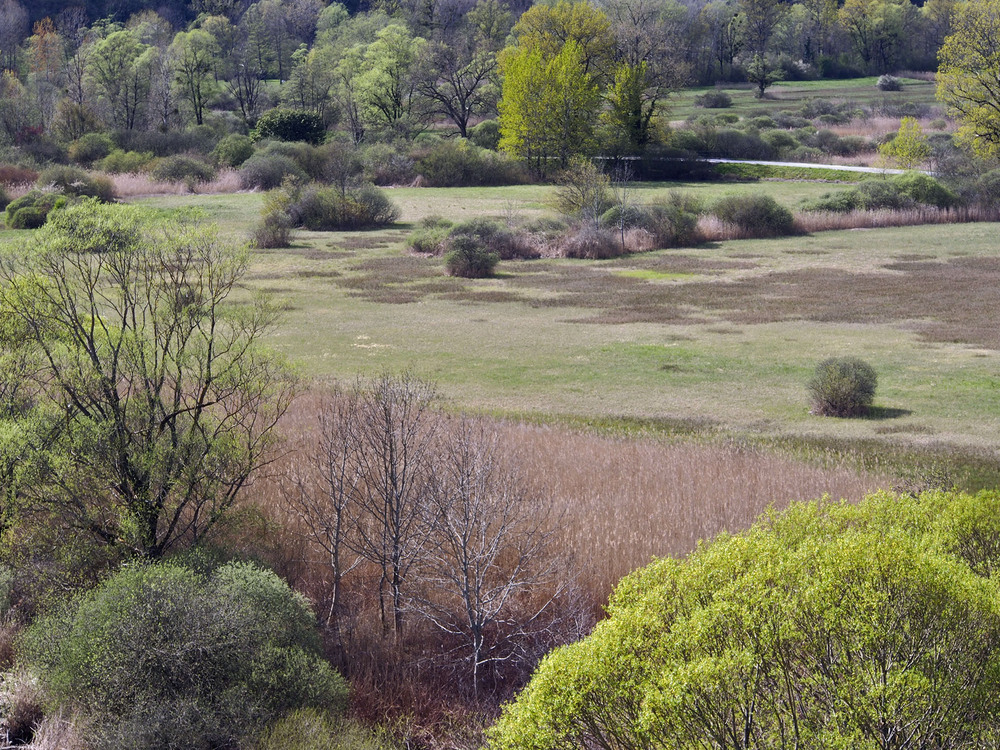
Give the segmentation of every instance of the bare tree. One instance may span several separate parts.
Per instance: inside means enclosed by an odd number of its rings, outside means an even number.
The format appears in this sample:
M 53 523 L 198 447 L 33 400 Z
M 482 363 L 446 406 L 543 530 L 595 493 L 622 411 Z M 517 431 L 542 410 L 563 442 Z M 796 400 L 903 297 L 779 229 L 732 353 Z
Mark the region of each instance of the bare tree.
M 505 449 L 493 424 L 464 418 L 456 422 L 442 441 L 441 455 L 435 463 L 426 527 L 434 530 L 420 571 L 423 594 L 413 600 L 413 606 L 440 630 L 458 638 L 467 654 L 473 694 L 477 699 L 483 668 L 521 657 L 531 631 L 549 623 L 543 619 L 565 584 L 558 581 L 549 544 L 553 532 L 549 510 L 537 495 L 530 492 L 512 464 L 504 461 Z
M 347 540 L 355 522 L 355 510 L 359 494 L 363 490 L 358 457 L 358 445 L 355 441 L 359 416 L 357 393 L 345 394 L 338 391 L 327 396 L 319 410 L 319 436 L 315 449 L 293 464 L 285 474 L 282 490 L 282 497 L 286 507 L 298 520 L 305 537 L 322 550 L 330 577 L 329 605 L 326 616 L 326 623 L 339 641 L 343 578 L 361 563 L 362 558 L 351 550 Z
M 18 48 L 28 35 L 29 29 L 29 19 L 27 11 L 17 0 L 0 0 L 0 65 L 6 70 L 16 70 Z
M 411 569 L 423 551 L 428 535 L 425 508 L 435 423 L 430 407 L 435 394 L 433 386 L 408 374 L 397 376 L 385 374 L 366 385 L 360 382 L 355 386 L 356 416 L 340 428 L 348 431 L 345 437 L 354 443 L 358 486 L 354 547 L 356 552 L 379 568 L 380 612 L 384 631 L 388 632 L 390 625 L 397 640 L 402 638 L 404 619 L 404 589 Z

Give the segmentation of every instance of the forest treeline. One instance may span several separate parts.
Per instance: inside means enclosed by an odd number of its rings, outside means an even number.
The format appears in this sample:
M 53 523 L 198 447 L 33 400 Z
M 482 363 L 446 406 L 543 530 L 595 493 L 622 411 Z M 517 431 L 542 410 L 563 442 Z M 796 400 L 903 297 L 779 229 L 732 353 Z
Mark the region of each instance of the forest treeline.
M 472 137 L 479 146 L 498 147 L 529 161 L 591 150 L 636 152 L 663 139 L 668 94 L 683 85 L 747 81 L 762 94 L 773 81 L 878 74 L 901 69 L 932 71 L 959 4 L 951 0 L 930 0 L 920 7 L 906 0 L 811 0 L 791 4 L 773 0 L 603 0 L 535 5 L 497 0 L 386 0 L 360 6 L 309 0 L 201 0 L 197 2 L 91 2 L 78 4 L 0 1 L 0 136 L 41 162 L 59 159 L 60 148 L 93 131 L 117 132 L 129 151 L 180 152 L 185 144 L 166 144 L 163 135 L 201 127 L 217 140 L 227 133 L 249 132 L 263 113 L 277 106 L 308 112 L 355 144 L 409 140 L 430 129 Z

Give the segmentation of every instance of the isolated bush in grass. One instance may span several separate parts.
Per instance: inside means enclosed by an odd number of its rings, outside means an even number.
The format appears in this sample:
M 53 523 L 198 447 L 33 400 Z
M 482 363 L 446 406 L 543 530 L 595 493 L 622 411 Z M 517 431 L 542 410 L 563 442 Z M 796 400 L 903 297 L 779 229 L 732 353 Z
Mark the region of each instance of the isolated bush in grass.
M 307 180 L 307 175 L 297 162 L 287 156 L 276 154 L 256 154 L 243 163 L 238 173 L 240 184 L 243 189 L 254 189 L 271 190 L 279 187 L 287 177 L 302 181 Z
M 794 230 L 794 219 L 791 211 L 781 205 L 769 194 L 755 194 L 723 196 L 712 204 L 709 211 L 722 221 L 736 227 L 747 236 L 756 237 L 773 237 L 791 234 Z
M 901 81 L 897 77 L 887 74 L 883 74 L 877 79 L 876 88 L 880 91 L 890 92 L 901 91 L 902 87 Z
M 905 736 L 914 746 L 956 749 L 989 745 L 1000 730 L 996 684 L 1000 675 L 1000 602 L 996 579 L 977 575 L 953 544 L 958 505 L 998 507 L 996 492 L 974 497 L 931 492 L 918 497 L 877 494 L 856 506 L 847 502 L 796 504 L 781 514 L 769 514 L 747 531 L 702 545 L 684 560 L 661 559 L 623 579 L 610 599 L 606 616 L 585 639 L 552 652 L 543 660 L 528 685 L 489 732 L 489 750 L 550 750 L 597 747 L 621 749 L 735 747 L 874 748 L 895 746 L 884 738 Z M 982 524 L 985 514 L 962 525 L 966 537 L 995 534 L 996 520 Z
M 728 108 L 732 106 L 732 100 L 730 95 L 723 91 L 709 91 L 695 98 L 695 105 L 709 109 Z
M 817 366 L 814 376 L 808 385 L 811 401 L 811 412 L 818 415 L 840 417 L 855 417 L 867 414 L 872 404 L 877 384 L 877 374 L 869 364 L 859 358 L 831 358 L 823 361 Z
M 313 231 L 329 231 L 367 229 L 387 226 L 399 218 L 399 208 L 380 190 L 372 186 L 365 186 L 343 192 L 336 188 L 313 184 L 302 189 L 289 206 L 289 212 L 293 226 L 302 226 Z
M 309 707 L 343 712 L 347 691 L 344 681 L 320 656 L 314 618 L 306 601 L 272 573 L 245 563 L 231 563 L 205 575 L 171 562 L 126 568 L 95 589 L 75 599 L 62 610 L 40 619 L 27 631 L 23 649 L 24 662 L 37 671 L 58 704 L 90 715 L 94 720 L 94 748 L 164 749 L 236 747 L 270 722 L 293 709 Z
M 450 275 L 468 278 L 485 278 L 493 275 L 494 270 L 500 259 L 499 255 L 491 251 L 471 236 L 457 236 L 449 239 L 448 244 L 449 250 L 445 256 L 446 269 Z

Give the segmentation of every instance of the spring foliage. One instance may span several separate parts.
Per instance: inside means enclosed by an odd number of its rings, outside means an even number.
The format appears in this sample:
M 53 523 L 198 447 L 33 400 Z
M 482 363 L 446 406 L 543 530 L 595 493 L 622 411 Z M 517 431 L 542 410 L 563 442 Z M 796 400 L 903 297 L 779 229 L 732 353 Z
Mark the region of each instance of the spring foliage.
M 996 736 L 1000 661 L 1000 591 L 989 575 L 1000 561 L 1000 492 L 976 494 L 927 493 L 919 497 L 876 494 L 857 505 L 823 502 L 795 505 L 784 513 L 769 515 L 742 535 L 719 538 L 682 561 L 662 559 L 624 579 L 611 598 L 607 617 L 587 639 L 553 652 L 542 663 L 527 688 L 490 732 L 492 750 L 580 747 L 647 748 L 829 748 L 974 747 Z

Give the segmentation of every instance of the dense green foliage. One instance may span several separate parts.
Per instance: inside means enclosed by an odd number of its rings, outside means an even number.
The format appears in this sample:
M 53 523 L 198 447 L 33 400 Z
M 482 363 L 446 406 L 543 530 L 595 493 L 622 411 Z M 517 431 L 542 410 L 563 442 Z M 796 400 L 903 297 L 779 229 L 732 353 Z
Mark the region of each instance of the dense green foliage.
M 102 205 L 90 200 L 51 213 L 44 228 L 0 267 L 0 308 L 7 325 L 0 334 L 0 349 L 9 359 L 0 409 L 0 481 L 9 503 L 5 509 L 7 527 L 37 528 L 37 514 L 47 514 L 56 527 L 85 531 L 91 542 L 154 558 L 178 543 L 194 543 L 222 518 L 271 443 L 271 431 L 288 403 L 294 383 L 280 361 L 257 343 L 274 319 L 274 310 L 261 298 L 233 312 L 222 307 L 246 269 L 246 252 L 221 242 L 213 229 L 196 226 L 189 220 L 166 220 L 130 206 Z
M 525 691 L 506 711 L 490 735 L 493 750 L 564 748 L 574 746 L 633 748 L 771 747 L 786 748 L 970 747 L 989 742 L 998 730 L 997 687 L 1000 676 L 1000 613 L 996 580 L 987 576 L 997 567 L 1000 495 L 925 494 L 920 496 L 873 495 L 860 504 L 806 503 L 767 517 L 744 534 L 716 539 L 682 561 L 662 559 L 624 579 L 610 600 L 607 619 L 580 643 L 556 650 L 544 660 Z
M 857 358 L 844 357 L 827 359 L 820 363 L 808 385 L 812 406 L 812 412 L 818 415 L 840 417 L 854 417 L 866 415 L 871 407 L 877 385 L 877 374 L 869 364 Z
M 154 565 L 128 567 L 60 611 L 37 620 L 24 639 L 23 657 L 35 669 L 60 704 L 80 709 L 98 721 L 95 745 L 99 748 L 208 748 L 232 746 L 292 709 L 312 707 L 341 713 L 346 706 L 346 684 L 319 655 L 319 641 L 309 604 L 272 573 L 248 564 L 231 563 L 205 574 L 173 562 Z
M 777 202 L 771 195 L 762 194 L 731 195 L 720 198 L 710 206 L 709 211 L 724 222 L 732 225 L 748 236 L 759 237 L 771 237 L 791 234 L 794 230 L 794 220 L 791 211 Z
M 450 239 L 448 245 L 450 249 L 445 256 L 446 267 L 450 275 L 468 278 L 485 278 L 493 275 L 494 270 L 500 259 L 499 255 L 491 251 L 471 237 L 467 236 L 458 236 Z

